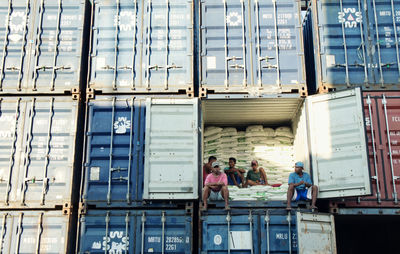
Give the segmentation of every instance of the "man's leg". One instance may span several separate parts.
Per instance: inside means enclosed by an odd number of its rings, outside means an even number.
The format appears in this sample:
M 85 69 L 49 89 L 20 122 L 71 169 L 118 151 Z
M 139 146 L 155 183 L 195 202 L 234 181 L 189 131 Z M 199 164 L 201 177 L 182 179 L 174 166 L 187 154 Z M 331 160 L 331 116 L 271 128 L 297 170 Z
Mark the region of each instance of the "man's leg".
M 260 171 L 261 179 L 264 180 L 264 185 L 267 185 L 268 183 L 267 177 L 265 172 L 263 168 L 260 168 Z
M 291 201 L 293 197 L 294 193 L 294 185 L 292 184 L 290 184 L 287 192 L 287 209 L 290 210 L 291 208 Z
M 317 208 L 316 206 L 316 202 L 318 191 L 318 187 L 315 185 L 313 185 L 312 188 L 312 202 L 311 207 L 312 209 L 316 209 Z
M 221 192 L 223 199 L 224 197 L 225 205 L 225 209 L 229 209 L 229 191 L 227 187 L 228 186 L 224 186 L 221 188 Z
M 206 210 L 207 210 L 207 200 L 210 195 L 211 189 L 207 186 L 205 186 L 203 190 L 203 209 Z
M 243 174 L 240 172 L 238 172 L 238 175 L 241 181 L 243 188 L 245 185 L 245 180 Z
M 256 183 L 258 182 L 253 181 L 248 179 L 246 185 L 254 186 L 259 184 Z
M 238 184 L 236 180 L 235 174 L 233 173 L 229 173 L 230 178 L 232 179 L 233 185 L 238 186 Z

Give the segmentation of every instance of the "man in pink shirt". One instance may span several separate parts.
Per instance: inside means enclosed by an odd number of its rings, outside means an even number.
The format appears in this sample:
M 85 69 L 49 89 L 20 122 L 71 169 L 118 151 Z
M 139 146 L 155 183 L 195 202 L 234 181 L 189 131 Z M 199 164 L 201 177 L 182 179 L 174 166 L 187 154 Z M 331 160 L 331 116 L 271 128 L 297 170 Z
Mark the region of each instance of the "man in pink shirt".
M 207 203 L 208 199 L 212 201 L 225 200 L 225 211 L 230 209 L 228 201 L 229 197 L 229 191 L 227 187 L 228 182 L 227 180 L 227 176 L 223 171 L 222 173 L 218 163 L 216 161 L 212 163 L 212 173 L 208 175 L 205 181 L 203 192 L 203 210 L 207 210 Z

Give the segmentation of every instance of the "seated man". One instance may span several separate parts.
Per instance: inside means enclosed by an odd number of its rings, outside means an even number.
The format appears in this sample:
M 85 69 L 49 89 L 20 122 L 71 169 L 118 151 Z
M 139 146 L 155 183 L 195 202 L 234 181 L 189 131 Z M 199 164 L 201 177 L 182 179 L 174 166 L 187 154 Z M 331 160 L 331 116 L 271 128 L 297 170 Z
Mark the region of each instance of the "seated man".
M 264 170 L 262 167 L 258 167 L 258 162 L 255 160 L 254 159 L 251 163 L 252 170 L 249 170 L 247 174 L 246 179 L 245 187 L 249 186 L 262 185 L 268 185 L 268 183 L 265 171 Z
M 229 159 L 229 167 L 225 167 L 224 171 L 227 175 L 228 181 L 228 185 L 235 185 L 239 188 L 241 183 L 244 184 L 244 179 L 243 175 L 245 172 L 245 170 L 240 168 L 235 168 L 236 160 L 236 159 L 232 157 L 230 158 Z
M 215 156 L 210 156 L 208 159 L 208 163 L 205 163 L 203 166 L 203 186 L 204 188 L 204 184 L 206 179 L 209 174 L 211 174 L 212 170 L 212 163 L 218 160 L 217 159 Z
M 289 186 L 287 194 L 287 210 L 291 210 L 291 203 L 292 199 L 295 201 L 304 200 L 308 200 L 312 199 L 311 209 L 317 209 L 316 205 L 316 201 L 318 189 L 316 185 L 313 185 L 309 174 L 305 172 L 303 172 L 304 168 L 304 164 L 301 162 L 295 162 L 295 172 L 290 174 L 288 182 Z
M 207 210 L 207 203 L 208 199 L 212 201 L 225 200 L 225 209 L 230 210 L 228 202 L 229 196 L 229 191 L 227 187 L 227 178 L 226 174 L 220 171 L 219 163 L 215 161 L 212 164 L 212 173 L 208 175 L 205 181 L 205 185 L 203 191 L 203 210 Z

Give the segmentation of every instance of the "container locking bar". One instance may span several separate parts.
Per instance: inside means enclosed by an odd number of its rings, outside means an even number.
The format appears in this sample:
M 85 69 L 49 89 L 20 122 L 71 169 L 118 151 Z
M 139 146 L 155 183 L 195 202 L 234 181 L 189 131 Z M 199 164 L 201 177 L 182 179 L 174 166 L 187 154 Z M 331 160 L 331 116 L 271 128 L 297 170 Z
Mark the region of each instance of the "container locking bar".
M 129 228 L 130 216 L 130 212 L 126 212 L 125 223 L 125 235 L 126 239 L 124 248 L 125 250 L 125 254 L 129 253 L 128 252 L 129 236 Z
M 33 98 L 31 104 L 31 108 L 29 114 L 30 118 L 29 123 L 29 127 L 27 137 L 27 142 L 25 148 L 24 169 L 23 177 L 25 178 L 22 184 L 21 199 L 21 205 L 25 205 L 25 194 L 27 182 L 31 179 L 27 179 L 27 173 L 30 162 L 30 154 L 32 151 L 31 145 L 32 141 L 33 118 L 36 113 L 35 108 L 35 104 L 36 100 L 37 99 Z
M 277 81 L 276 82 L 279 87 L 280 89 L 281 87 L 280 68 L 279 63 L 280 59 L 279 58 L 279 46 L 278 37 L 279 37 L 278 33 L 277 8 L 277 0 L 272 0 L 273 4 L 274 22 L 275 41 L 275 45 L 276 61 L 277 79 Z
M 398 73 L 399 77 L 398 76 L 398 81 L 400 84 L 400 62 L 399 49 L 399 45 L 397 31 L 397 27 L 395 17 L 396 17 L 395 12 L 394 2 L 395 1 L 391 0 L 391 4 L 392 18 L 394 33 L 395 38 L 396 54 L 397 65 L 398 69 Z
M 228 235 L 227 233 L 228 243 L 228 254 L 230 254 L 231 250 L 230 251 L 231 241 L 231 235 L 230 228 L 231 216 L 229 210 L 227 213 L 226 219 L 227 223 L 227 227 L 228 233 L 227 231 Z
M 141 223 L 142 221 L 142 229 L 141 236 L 142 234 L 141 245 L 141 254 L 144 254 L 144 246 L 145 232 L 145 228 L 146 216 L 144 211 L 142 214 Z
M 250 209 L 248 218 L 249 222 L 249 226 L 251 237 L 251 254 L 253 254 L 254 250 L 253 249 L 253 219 L 252 212 Z
M 166 253 L 165 252 L 164 246 L 165 244 L 165 226 L 166 220 L 165 213 L 163 210 L 161 219 L 162 225 L 162 243 L 161 241 L 162 245 L 162 254 Z
M 376 43 L 378 55 L 378 60 L 380 76 L 381 87 L 383 88 L 384 86 L 384 82 L 382 66 L 381 50 L 380 45 L 379 31 L 377 13 L 375 0 L 372 0 L 374 12 L 375 31 L 376 37 Z
M 22 228 L 23 212 L 21 212 L 19 216 L 18 224 L 17 229 L 17 233 L 16 231 L 17 235 L 16 240 L 17 241 L 15 247 L 15 253 L 19 253 L 20 241 L 21 240 Z
M 27 34 L 28 30 L 27 28 L 29 19 L 28 17 L 30 10 L 30 0 L 27 0 L 25 12 L 25 17 L 24 28 L 22 37 L 23 39 L 21 43 L 21 47 L 20 58 L 19 62 L 20 66 L 18 69 L 18 77 L 17 82 L 18 80 L 18 85 L 17 90 L 20 91 L 22 90 L 22 78 L 23 74 L 22 69 L 23 71 L 24 58 L 26 51 L 25 52 L 25 47 L 27 40 Z M 2 88 L 1 86 L 0 90 Z
M 110 142 L 109 161 L 109 170 L 108 185 L 107 200 L 107 204 L 110 204 L 111 202 L 111 189 L 112 175 L 113 169 L 112 165 L 113 159 L 113 152 L 114 132 L 114 125 L 115 111 L 116 97 L 113 97 L 112 104 L 112 114 L 111 119 Z
M 132 67 L 130 68 L 131 72 L 132 81 L 131 85 L 131 89 L 134 90 L 135 88 L 135 70 L 134 66 L 135 66 L 136 46 L 136 42 L 137 24 L 137 0 L 134 0 L 134 15 L 135 15 L 133 35 L 132 56 Z
M 44 205 L 46 192 L 48 187 L 48 171 L 50 152 L 51 133 L 52 123 L 54 113 L 53 109 L 54 105 L 54 98 L 51 98 L 50 101 L 49 117 L 48 122 L 49 122 L 48 127 L 47 136 L 46 149 L 46 153 L 44 166 L 43 171 L 43 179 L 46 179 L 43 181 L 42 192 L 41 205 Z
M 344 52 L 345 64 L 345 71 L 346 75 L 345 80 L 347 87 L 350 87 L 349 72 L 348 58 L 347 47 L 346 36 L 345 31 L 344 22 L 341 22 L 342 33 L 343 43 Z M 340 4 L 340 8 L 342 14 L 343 12 L 343 0 L 340 0 L 339 2 Z
M 266 224 L 267 238 L 267 254 L 270 254 L 270 228 L 269 230 L 270 223 L 270 219 L 269 212 L 270 211 L 266 210 L 265 220 Z
M 11 189 L 11 179 L 12 171 L 15 161 L 16 143 L 17 139 L 18 127 L 18 123 L 20 115 L 20 103 L 21 99 L 19 97 L 16 104 L 15 114 L 14 129 L 12 140 L 12 148 L 10 154 L 9 165 L 7 181 L 7 184 L 5 196 L 5 205 L 9 205 L 9 196 Z
M 9 0 L 8 3 L 8 10 L 7 14 L 5 32 L 3 44 L 3 50 L 0 71 L 0 91 L 2 90 L 4 77 L 4 72 L 5 60 L 7 51 L 8 41 L 8 36 L 10 29 L 9 25 L 10 23 L 10 17 L 12 5 L 12 0 Z M 1 252 L 1 248 L 0 250 Z
M 360 46 L 362 50 L 363 65 L 362 65 L 364 68 L 364 83 L 367 87 L 368 85 L 368 75 L 366 59 L 367 58 L 366 56 L 365 45 L 364 36 L 363 23 L 361 20 L 360 25 L 360 34 L 361 44 Z M 360 0 L 358 0 L 358 9 L 360 13 L 362 12 L 361 5 L 361 4 Z M 361 64 L 360 65 L 361 67 Z
M 105 254 L 109 253 L 108 252 L 109 232 L 110 215 L 110 212 L 107 212 L 106 215 L 105 221 L 106 225 L 105 240 Z
M 113 81 L 112 86 L 113 84 L 113 90 L 117 90 L 117 78 L 118 60 L 119 46 L 118 48 L 119 42 L 119 31 L 120 13 L 120 0 L 116 0 L 116 20 L 115 31 L 114 50 L 114 69 L 113 67 L 114 72 L 113 77 Z
M 130 183 L 132 167 L 132 145 L 133 139 L 132 141 L 133 135 L 133 130 L 132 126 L 134 119 L 134 98 L 132 98 L 130 108 L 131 106 L 130 117 L 131 123 L 129 139 L 129 152 L 128 156 L 129 156 L 128 162 L 128 166 L 127 185 L 127 195 L 126 193 L 127 204 L 130 204 L 131 202 L 131 196 Z
M 387 105 L 387 101 L 385 96 L 383 93 L 382 98 L 382 103 L 384 107 L 385 116 L 385 120 L 387 133 L 387 138 L 389 151 L 390 163 L 392 180 L 393 190 L 394 203 L 397 204 L 398 202 L 398 196 L 396 188 L 396 180 L 400 179 L 400 177 L 394 175 L 393 156 L 392 152 L 391 143 L 390 132 L 390 128 L 388 122 Z
M 292 241 L 291 237 L 292 239 L 291 228 L 291 213 L 292 212 L 288 211 L 287 219 L 288 223 L 288 232 L 289 248 L 289 253 L 292 254 Z
M 152 10 L 151 12 L 152 6 L 152 0 L 148 0 L 148 22 L 147 27 L 148 25 L 147 32 L 146 50 L 147 52 L 147 60 L 146 79 L 146 85 L 148 90 L 150 90 L 150 68 L 151 70 L 150 61 L 150 52 L 151 34 L 151 18 Z
M 3 253 L 3 248 L 5 233 L 5 228 L 6 226 L 8 213 L 4 213 L 3 215 L 2 224 L 2 228 L 0 234 L 0 253 Z
M 367 100 L 370 121 L 371 131 L 372 142 L 373 150 L 374 162 L 375 176 L 370 177 L 375 180 L 376 180 L 376 188 L 378 203 L 381 203 L 381 199 L 380 186 L 378 172 L 377 161 L 377 157 L 375 141 L 374 132 L 374 125 L 372 115 L 372 111 L 371 106 L 372 102 L 370 96 L 371 95 L 368 95 Z
M 40 243 L 41 243 L 40 239 L 43 232 L 43 215 L 44 213 L 43 212 L 39 214 L 38 223 L 37 233 L 36 244 L 36 252 L 34 253 L 40 253 Z
M 56 67 L 58 52 L 58 46 L 60 41 L 59 39 L 60 33 L 60 29 L 61 11 L 62 6 L 61 4 L 61 0 L 58 0 L 58 7 L 57 20 L 57 24 L 55 38 L 53 58 L 52 79 L 51 77 L 50 90 L 53 91 L 54 91 L 55 81 L 56 72 L 58 69 L 63 70 L 63 68 Z
M 41 36 L 42 36 L 43 31 L 42 22 L 43 24 L 44 6 L 44 0 L 41 0 L 39 10 L 40 15 L 39 17 L 39 21 L 35 43 L 35 60 L 34 64 L 35 64 L 33 76 L 32 90 L 35 91 L 37 90 L 38 69 L 39 60 L 40 50 L 40 46 L 42 42 Z

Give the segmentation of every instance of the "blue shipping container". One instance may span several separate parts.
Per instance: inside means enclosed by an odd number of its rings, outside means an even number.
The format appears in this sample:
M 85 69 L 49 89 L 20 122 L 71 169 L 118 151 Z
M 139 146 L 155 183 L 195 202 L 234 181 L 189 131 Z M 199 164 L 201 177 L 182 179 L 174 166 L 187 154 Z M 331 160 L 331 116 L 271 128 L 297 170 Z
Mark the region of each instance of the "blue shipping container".
M 264 209 L 246 210 L 248 209 L 234 209 L 228 212 L 221 210 L 210 210 L 202 214 L 201 219 L 201 234 L 200 253 L 287 253 L 315 253 L 323 249 L 327 253 L 336 253 L 335 236 L 333 221 L 333 216 L 314 213 L 314 214 L 293 211 L 289 212 L 283 209 L 268 210 Z
M 306 95 L 305 73 L 300 8 L 300 1 L 289 0 L 279 1 L 272 0 L 264 1 L 253 0 L 249 1 L 237 0 L 233 1 L 207 0 L 201 2 L 201 53 L 201 80 L 200 91 L 204 97 L 208 92 L 221 93 L 241 93 L 255 95 L 266 94 L 297 93 L 301 95 Z
M 145 105 L 145 100 L 137 100 L 127 97 L 106 97 L 88 102 L 87 127 L 88 125 L 86 150 L 83 201 L 92 204 L 103 204 L 121 206 L 136 206 L 142 204 L 143 188 L 144 160 Z
M 313 43 L 315 47 L 308 54 L 308 61 L 315 61 L 315 82 L 309 85 L 322 92 L 332 89 L 342 89 L 357 86 L 362 86 L 366 89 L 399 89 L 400 77 L 399 43 L 400 21 L 400 5 L 394 1 L 380 0 L 367 1 L 365 5 L 363 0 L 343 0 L 337 1 L 320 0 L 312 2 L 311 11 L 306 14 L 312 16 L 312 22 L 307 22 L 312 28 L 313 36 L 306 36 L 306 44 Z M 313 74 L 308 71 L 309 76 Z
M 198 133 L 198 104 L 197 99 L 154 99 L 121 95 L 119 96 L 99 96 L 94 100 L 90 100 L 87 107 L 86 140 L 86 148 L 83 171 L 82 203 L 99 207 L 146 207 L 150 202 L 152 207 L 159 205 L 163 207 L 180 205 L 185 206 L 185 200 L 197 199 L 198 156 L 199 152 Z M 150 201 L 145 204 L 144 199 Z M 145 150 L 145 141 L 148 145 Z M 168 202 L 172 200 L 177 202 Z
M 90 79 L 89 87 L 106 93 L 125 93 L 129 92 L 152 93 L 176 93 L 184 91 L 191 95 L 193 91 L 193 7 L 193 1 L 181 0 L 168 1 L 162 0 L 147 0 L 143 1 L 131 0 L 109 1 L 102 0 L 93 2 L 93 18 L 91 50 Z
M 57 254 L 74 253 L 76 233 L 76 217 L 74 222 L 72 217 L 68 212 L 64 214 L 61 210 L 57 211 L 4 211 L 0 212 L 0 229 L 1 233 L 0 250 L 1 253 L 24 253 L 28 254 L 41 253 L 52 253 Z
M 89 210 L 86 214 L 81 215 L 79 225 L 79 236 L 78 253 L 112 253 L 153 253 L 182 253 L 189 254 L 193 253 L 192 248 L 192 233 L 193 229 L 192 213 L 189 213 L 185 210 L 109 210 Z
M 86 6 L 86 1 L 66 0 L 48 1 L 9 0 L 0 2 L 0 46 L 1 52 L 0 59 L 0 92 L 5 93 L 53 93 L 78 92 L 81 84 L 81 77 L 85 71 L 82 67 L 87 61 L 85 49 L 87 33 L 85 28 Z

